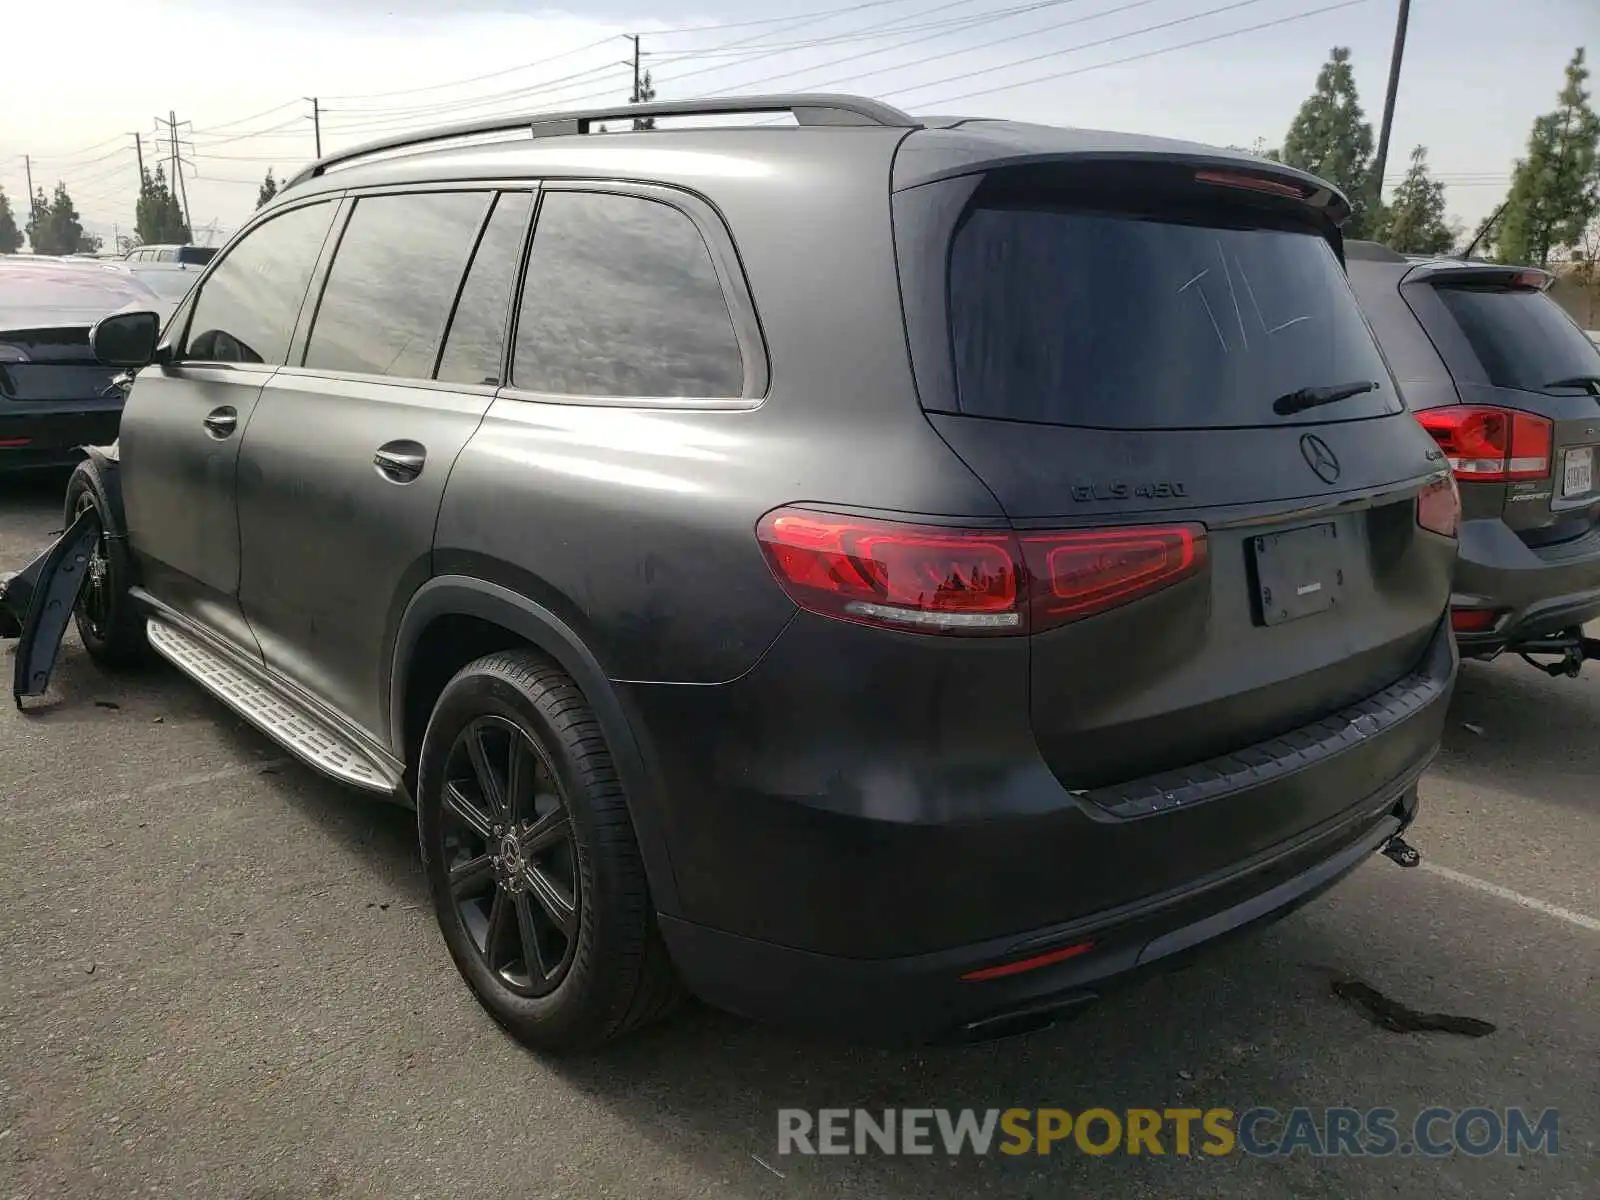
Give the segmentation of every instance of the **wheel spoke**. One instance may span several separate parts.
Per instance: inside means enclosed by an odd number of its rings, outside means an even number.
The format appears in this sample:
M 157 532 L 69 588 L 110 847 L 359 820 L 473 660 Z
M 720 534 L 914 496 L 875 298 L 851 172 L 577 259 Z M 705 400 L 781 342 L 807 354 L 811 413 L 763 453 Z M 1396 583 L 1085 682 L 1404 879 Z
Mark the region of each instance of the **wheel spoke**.
M 504 889 L 496 888 L 491 903 L 485 935 L 484 956 L 486 964 L 492 972 L 497 970 L 504 957 L 501 951 L 501 945 L 511 925 L 515 922 L 514 907 Z
M 447 782 L 444 791 L 445 804 L 453 814 L 464 822 L 481 838 L 487 840 L 492 836 L 492 819 L 463 795 L 458 785 L 453 782 Z
M 548 975 L 539 941 L 533 912 L 527 894 L 519 892 L 514 896 L 516 920 L 520 934 L 524 963 L 530 982 L 536 984 L 543 981 Z
M 519 819 L 519 814 L 534 812 L 534 782 L 537 770 L 537 761 L 531 747 L 522 737 L 513 735 L 510 740 L 507 770 L 505 798 L 508 824 Z
M 493 820 L 502 824 L 509 823 L 505 796 L 500 779 L 491 765 L 488 752 L 483 739 L 483 732 L 480 728 L 470 730 L 466 739 L 468 751 L 476 781 Z
M 530 855 L 541 852 L 571 837 L 571 822 L 564 807 L 557 806 L 536 821 L 522 837 L 524 855 Z
M 450 887 L 452 895 L 459 899 L 478 895 L 485 890 L 485 885 L 492 885 L 493 880 L 492 867 L 492 856 L 486 853 L 470 859 L 450 869 Z
M 577 928 L 577 909 L 575 900 L 563 887 L 540 868 L 530 865 L 526 873 L 530 892 L 564 935 L 570 938 L 575 936 Z

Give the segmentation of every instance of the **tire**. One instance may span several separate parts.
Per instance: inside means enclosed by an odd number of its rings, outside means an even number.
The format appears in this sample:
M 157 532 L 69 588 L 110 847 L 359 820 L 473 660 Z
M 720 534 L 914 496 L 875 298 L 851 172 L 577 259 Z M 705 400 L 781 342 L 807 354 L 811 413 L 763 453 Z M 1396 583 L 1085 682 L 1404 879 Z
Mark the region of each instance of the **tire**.
M 129 591 L 133 583 L 133 569 L 123 531 L 119 526 L 100 473 L 92 461 L 79 462 L 69 479 L 66 491 L 64 520 L 69 527 L 86 506 L 97 509 L 103 532 L 91 560 L 90 575 L 74 614 L 79 636 L 91 657 L 100 665 L 113 669 L 133 667 L 148 662 L 151 656 L 143 614 L 137 608 Z
M 555 664 L 527 650 L 492 654 L 466 666 L 445 686 L 424 734 L 418 773 L 418 817 L 422 859 L 439 926 L 455 964 L 485 1009 L 513 1036 L 531 1048 L 555 1053 L 588 1050 L 665 1016 L 684 996 L 655 922 L 646 876 L 622 788 L 595 716 L 574 682 Z M 496 802 L 494 790 L 513 793 L 510 806 Z M 507 787 L 514 771 L 520 784 Z

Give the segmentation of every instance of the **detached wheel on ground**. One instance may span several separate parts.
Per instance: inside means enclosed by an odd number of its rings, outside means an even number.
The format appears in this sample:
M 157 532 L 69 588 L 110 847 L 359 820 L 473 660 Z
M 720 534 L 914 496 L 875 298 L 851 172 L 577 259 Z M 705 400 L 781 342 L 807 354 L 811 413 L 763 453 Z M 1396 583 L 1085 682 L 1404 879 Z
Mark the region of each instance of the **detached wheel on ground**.
M 123 533 L 117 523 L 100 472 L 91 460 L 79 463 L 68 480 L 65 503 L 65 521 L 69 525 L 87 508 L 97 509 L 102 531 L 91 556 L 89 572 L 75 612 L 75 621 L 81 640 L 92 658 L 104 667 L 119 668 L 133 666 L 148 660 L 150 653 L 143 614 L 138 611 L 128 591 L 132 585 L 132 567 Z
M 441 693 L 424 737 L 418 776 L 419 829 L 423 861 L 440 928 L 453 959 L 484 1007 L 515 1037 L 538 1050 L 561 1051 L 589 1049 L 667 1014 L 683 996 L 655 923 L 644 870 L 622 789 L 596 718 L 573 681 L 553 663 L 529 651 L 490 654 L 459 671 Z

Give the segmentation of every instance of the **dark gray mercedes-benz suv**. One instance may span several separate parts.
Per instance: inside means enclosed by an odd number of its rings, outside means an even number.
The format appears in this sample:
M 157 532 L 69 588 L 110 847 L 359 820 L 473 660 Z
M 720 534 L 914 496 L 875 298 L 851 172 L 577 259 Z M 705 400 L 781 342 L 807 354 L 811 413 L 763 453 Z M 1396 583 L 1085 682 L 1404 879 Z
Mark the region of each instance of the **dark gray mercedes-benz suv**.
M 1436 750 L 1457 660 L 1447 618 L 1459 501 L 1441 450 L 1405 411 L 1341 269 L 1343 197 L 1323 181 L 1277 164 L 1187 143 L 990 121 L 918 118 L 851 96 L 795 96 L 664 104 L 458 126 L 335 155 L 302 173 L 219 254 L 160 337 L 124 316 L 100 324 L 94 343 L 109 363 L 136 369 L 117 449 L 99 451 L 72 481 L 73 532 L 92 558 L 78 623 L 91 653 L 109 663 L 153 649 L 323 772 L 417 805 L 423 857 L 448 951 L 490 1013 L 531 1045 L 591 1046 L 664 1012 L 685 989 L 736 1011 L 886 1039 L 979 1038 L 1049 1020 L 1120 976 L 1293 909 L 1381 849 L 1406 862 L 1418 777 Z M 600 131 L 603 120 L 737 112 L 791 113 L 796 126 Z M 34 605 L 19 652 L 19 693 L 41 689 L 50 663 Z M 67 585 L 43 567 L 23 574 L 33 596 Z

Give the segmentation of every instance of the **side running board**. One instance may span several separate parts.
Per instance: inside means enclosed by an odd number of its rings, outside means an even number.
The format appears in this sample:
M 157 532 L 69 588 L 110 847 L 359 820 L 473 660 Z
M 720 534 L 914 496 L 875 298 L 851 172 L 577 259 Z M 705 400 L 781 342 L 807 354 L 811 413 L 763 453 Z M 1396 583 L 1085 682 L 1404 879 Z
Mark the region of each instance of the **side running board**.
M 400 793 L 401 774 L 307 706 L 294 702 L 260 676 L 205 641 L 156 614 L 148 618 L 148 639 L 153 649 L 274 740 L 319 771 L 355 787 L 392 796 Z

